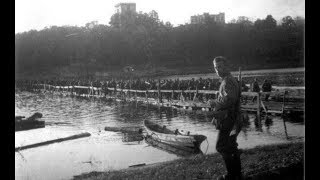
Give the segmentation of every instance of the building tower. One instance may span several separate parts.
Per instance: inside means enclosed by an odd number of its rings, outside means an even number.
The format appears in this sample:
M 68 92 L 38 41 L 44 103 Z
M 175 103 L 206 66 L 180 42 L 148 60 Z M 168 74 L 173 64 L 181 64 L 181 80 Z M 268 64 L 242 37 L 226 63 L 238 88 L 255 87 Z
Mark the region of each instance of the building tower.
M 116 5 L 115 5 L 117 13 L 124 14 L 136 13 L 136 4 L 134 3 L 120 3 Z
M 190 20 L 191 22 L 191 24 L 202 24 L 206 22 L 207 21 L 211 21 L 215 22 L 219 24 L 225 24 L 225 13 L 214 14 L 204 13 L 202 14 L 204 15 L 197 15 L 191 16 Z
M 125 24 L 130 24 L 134 23 L 136 12 L 136 3 L 120 3 L 116 5 L 115 6 L 117 15 L 118 13 L 119 15 L 119 23 L 120 27 L 124 25 Z

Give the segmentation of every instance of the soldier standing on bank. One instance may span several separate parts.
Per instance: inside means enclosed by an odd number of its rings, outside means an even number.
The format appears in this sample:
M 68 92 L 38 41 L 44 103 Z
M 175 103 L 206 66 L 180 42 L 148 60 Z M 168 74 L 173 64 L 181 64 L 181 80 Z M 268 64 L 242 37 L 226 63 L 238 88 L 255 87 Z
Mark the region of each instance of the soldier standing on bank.
M 271 92 L 272 88 L 271 83 L 266 79 L 265 79 L 263 84 L 262 85 L 262 91 L 265 92 Z M 265 97 L 265 101 L 268 101 L 268 99 L 270 95 L 271 94 L 266 94 Z
M 258 92 L 259 93 L 260 92 L 260 88 L 258 83 L 257 78 L 255 78 L 253 83 L 252 84 L 252 92 Z M 254 96 L 252 100 L 253 103 L 257 98 L 257 96 Z
M 230 73 L 227 60 L 225 57 L 219 56 L 214 59 L 213 63 L 215 70 L 217 74 L 222 80 L 219 88 L 218 97 L 214 100 L 209 100 L 208 102 L 213 109 L 218 113 L 213 120 L 213 122 L 216 126 L 218 133 L 216 144 L 216 149 L 222 156 L 224 160 L 226 168 L 228 173 L 218 178 L 218 179 L 223 180 L 223 179 L 238 180 L 242 178 L 241 167 L 240 153 L 238 149 L 237 136 L 241 130 L 240 115 L 240 89 L 239 85 L 237 81 Z

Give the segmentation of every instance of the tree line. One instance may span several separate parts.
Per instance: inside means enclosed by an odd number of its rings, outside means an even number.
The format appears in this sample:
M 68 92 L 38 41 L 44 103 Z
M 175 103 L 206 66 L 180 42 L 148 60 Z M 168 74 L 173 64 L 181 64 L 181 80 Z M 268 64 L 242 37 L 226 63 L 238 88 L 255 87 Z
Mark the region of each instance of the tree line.
M 264 19 L 250 20 L 246 17 L 241 17 L 226 24 L 218 24 L 213 21 L 208 20 L 200 24 L 186 24 L 175 27 L 169 22 L 164 23 L 160 20 L 156 11 L 152 11 L 148 13 L 136 13 L 127 15 L 113 14 L 108 25 L 99 24 L 95 21 L 88 23 L 84 26 L 51 26 L 38 31 L 32 30 L 15 35 L 15 58 L 16 72 L 29 71 L 34 72 L 68 66 L 94 67 L 107 70 L 111 67 L 117 67 L 121 68 L 128 65 L 147 68 L 158 67 L 176 68 L 181 67 L 207 67 L 215 56 L 223 55 L 229 58 L 235 69 L 240 66 L 246 69 L 297 67 L 304 66 L 304 18 L 287 16 L 283 18 L 279 24 L 270 14 Z

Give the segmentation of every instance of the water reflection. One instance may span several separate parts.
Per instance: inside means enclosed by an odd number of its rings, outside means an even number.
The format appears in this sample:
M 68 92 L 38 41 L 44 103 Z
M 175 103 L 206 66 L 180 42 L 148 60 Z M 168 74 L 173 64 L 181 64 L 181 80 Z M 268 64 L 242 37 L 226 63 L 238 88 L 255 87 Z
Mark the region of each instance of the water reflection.
M 263 132 L 262 128 L 261 117 L 255 116 L 254 120 L 254 124 L 256 129 L 256 131 L 261 132 Z
M 243 136 L 246 141 L 248 138 L 248 130 L 250 126 L 249 116 L 248 113 L 244 112 L 241 113 L 242 123 L 242 131 L 244 136 Z
M 298 111 L 294 112 L 287 112 L 281 117 L 286 121 L 297 123 L 304 123 L 304 112 Z
M 266 115 L 265 118 L 265 126 L 266 126 L 269 131 L 270 129 L 270 128 L 273 124 L 272 118 L 271 117 Z
M 135 133 L 131 132 L 133 133 L 122 133 L 122 142 L 130 143 L 135 142 L 139 144 L 144 140 L 144 136 L 140 133 Z

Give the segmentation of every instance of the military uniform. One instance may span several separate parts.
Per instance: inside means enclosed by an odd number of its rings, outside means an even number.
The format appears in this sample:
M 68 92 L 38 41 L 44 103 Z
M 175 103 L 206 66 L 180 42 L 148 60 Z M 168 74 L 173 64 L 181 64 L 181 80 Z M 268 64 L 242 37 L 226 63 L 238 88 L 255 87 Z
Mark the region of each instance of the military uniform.
M 211 107 L 214 107 L 216 112 L 219 113 L 214 117 L 213 122 L 216 126 L 219 131 L 216 143 L 216 150 L 222 155 L 226 165 L 229 174 L 233 176 L 241 176 L 241 168 L 240 155 L 238 151 L 238 145 L 236 141 L 237 140 L 237 136 L 241 129 L 240 114 L 240 89 L 238 81 L 230 74 L 226 75 L 228 76 L 223 77 L 219 89 L 218 96 L 215 100 L 210 102 Z
M 259 93 L 260 92 L 260 88 L 258 82 L 256 81 L 255 80 L 252 84 L 252 92 L 258 92 Z M 257 96 L 254 96 L 252 100 L 253 103 L 257 98 Z
M 272 88 L 271 83 L 269 81 L 265 80 L 262 86 L 262 91 L 265 92 L 271 92 Z M 265 97 L 265 101 L 268 101 L 268 99 L 270 95 L 271 94 L 266 94 Z

